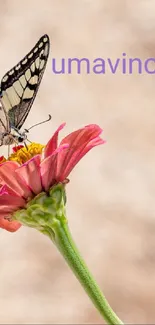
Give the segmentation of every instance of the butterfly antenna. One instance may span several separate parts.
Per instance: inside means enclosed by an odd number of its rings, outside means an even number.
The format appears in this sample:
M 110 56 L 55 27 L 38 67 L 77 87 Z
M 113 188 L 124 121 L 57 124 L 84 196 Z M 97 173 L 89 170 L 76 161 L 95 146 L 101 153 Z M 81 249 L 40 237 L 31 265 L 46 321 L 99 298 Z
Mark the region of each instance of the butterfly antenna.
M 49 113 L 49 118 L 48 119 L 43 121 L 36 124 L 35 124 L 28 129 L 25 129 L 26 132 L 29 132 L 29 130 L 37 126 L 45 123 L 51 120 L 51 118 L 52 118 L 50 114 Z

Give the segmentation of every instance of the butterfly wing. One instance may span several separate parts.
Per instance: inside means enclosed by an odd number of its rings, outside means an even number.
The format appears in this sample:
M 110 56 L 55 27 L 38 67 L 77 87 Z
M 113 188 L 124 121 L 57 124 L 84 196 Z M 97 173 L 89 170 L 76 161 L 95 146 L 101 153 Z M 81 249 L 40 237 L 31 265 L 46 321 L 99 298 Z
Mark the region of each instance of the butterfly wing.
M 10 126 L 9 119 L 7 113 L 4 108 L 3 105 L 0 105 L 0 146 L 3 145 L 3 138 L 6 133 L 8 133 L 9 135 L 10 131 Z
M 0 87 L 0 99 L 5 110 L 8 115 L 10 123 L 11 128 L 15 128 L 19 130 L 23 124 L 30 110 L 36 95 L 44 72 L 46 65 L 49 53 L 50 42 L 48 35 L 43 35 L 39 40 L 34 47 L 16 66 L 6 73 L 2 79 Z

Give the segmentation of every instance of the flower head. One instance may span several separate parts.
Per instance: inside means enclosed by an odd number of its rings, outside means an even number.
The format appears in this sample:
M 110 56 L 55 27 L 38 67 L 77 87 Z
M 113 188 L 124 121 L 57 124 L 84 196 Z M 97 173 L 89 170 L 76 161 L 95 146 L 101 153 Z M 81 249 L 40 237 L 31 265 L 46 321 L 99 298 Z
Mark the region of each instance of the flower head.
M 45 147 L 39 144 L 32 144 L 25 148 L 21 147 L 14 151 L 14 153 L 10 156 L 8 161 L 1 157 L 0 166 L 0 227 L 13 232 L 20 228 L 21 224 L 18 222 L 11 219 L 12 214 L 19 209 L 25 208 L 28 202 L 43 191 L 48 192 L 53 185 L 66 182 L 67 178 L 74 167 L 87 152 L 94 147 L 105 142 L 100 137 L 102 130 L 100 127 L 94 124 L 89 125 L 71 133 L 62 140 L 58 146 L 58 139 L 59 131 L 63 128 L 65 124 L 62 124 L 56 131 Z

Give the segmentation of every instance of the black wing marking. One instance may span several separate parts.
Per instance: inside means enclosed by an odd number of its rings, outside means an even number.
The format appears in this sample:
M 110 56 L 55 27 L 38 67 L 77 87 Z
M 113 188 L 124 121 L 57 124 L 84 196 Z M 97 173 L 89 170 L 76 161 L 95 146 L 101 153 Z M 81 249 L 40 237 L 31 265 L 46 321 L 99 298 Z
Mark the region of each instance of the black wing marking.
M 36 95 L 44 72 L 49 54 L 50 43 L 48 35 L 43 35 L 39 40 L 31 51 L 13 68 L 6 73 L 2 79 L 0 87 L 0 99 L 5 110 L 9 117 L 11 127 L 15 127 L 16 129 L 20 129 L 24 122 L 30 110 Z

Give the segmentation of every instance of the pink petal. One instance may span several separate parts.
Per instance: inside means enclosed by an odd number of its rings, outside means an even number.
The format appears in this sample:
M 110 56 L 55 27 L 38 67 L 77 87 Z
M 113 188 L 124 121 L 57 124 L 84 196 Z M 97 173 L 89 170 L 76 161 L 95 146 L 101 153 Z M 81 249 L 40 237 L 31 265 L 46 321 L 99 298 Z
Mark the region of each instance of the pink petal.
M 10 221 L 3 218 L 0 218 L 0 228 L 2 228 L 8 231 L 13 232 L 17 231 L 21 226 L 21 224 L 16 221 Z
M 40 171 L 40 163 L 41 159 L 40 155 L 36 155 L 31 159 L 21 166 L 16 170 L 16 174 L 20 176 L 20 178 L 24 180 L 26 184 L 31 190 L 34 194 L 37 194 L 41 192 L 42 190 L 41 178 Z
M 2 185 L 0 189 L 0 195 L 1 195 L 5 193 L 5 194 L 9 194 L 15 196 L 20 197 L 17 193 L 10 188 L 5 184 L 6 185 Z
M 58 157 L 57 168 L 57 181 L 63 181 L 69 174 L 74 167 L 85 154 L 91 149 L 97 145 L 98 145 L 105 142 L 98 136 L 101 134 L 102 130 L 98 125 L 92 124 L 76 131 L 70 134 L 62 140 L 61 144 L 65 143 L 64 142 L 69 144 L 69 149 L 65 151 L 59 153 Z
M 69 164 L 67 165 L 65 170 L 61 172 L 60 173 L 61 177 L 59 178 L 60 177 L 56 178 L 60 181 L 62 181 L 66 178 L 67 178 L 70 173 L 75 166 L 81 159 L 81 158 L 93 148 L 96 146 L 101 145 L 99 144 L 104 144 L 105 142 L 104 140 L 100 139 L 99 140 L 95 142 L 95 140 L 92 144 L 88 144 L 78 155 L 78 152 L 75 153 L 75 157 L 73 153 L 73 155 L 71 159 Z M 62 168 L 63 170 L 63 167 Z
M 16 174 L 16 170 L 18 169 L 20 165 L 17 163 L 13 161 L 7 161 L 0 165 L 0 182 L 2 185 L 6 184 L 11 190 L 15 191 L 17 195 L 22 196 L 26 198 L 31 196 L 32 194 L 28 187 L 26 185 L 24 181 Z
M 92 139 L 97 137 L 102 131 L 98 126 L 94 125 L 90 125 L 73 132 L 67 136 L 61 141 L 60 145 L 64 143 L 68 143 L 71 150 L 68 151 L 66 156 L 64 156 L 63 163 L 63 167 L 67 166 L 73 153 L 80 149 L 82 150 Z M 62 163 L 62 157 L 61 158 L 61 165 Z M 64 153 L 62 153 L 61 157 L 62 156 L 63 156 Z
M 9 193 L 8 189 L 6 185 L 5 185 L 1 188 L 0 195 L 0 218 L 3 217 L 10 215 L 15 211 L 19 209 L 20 207 L 24 207 L 25 205 L 25 201 L 22 197 L 15 195 L 12 194 L 12 190 L 10 194 Z
M 56 180 L 57 168 L 57 158 L 60 152 L 69 147 L 68 146 L 64 144 L 54 151 L 54 153 L 42 161 L 40 165 L 41 170 L 42 184 L 43 187 L 45 191 L 48 191 L 51 186 L 53 185 Z
M 0 210 L 0 219 L 6 217 L 11 216 L 11 212 L 8 206 L 4 207 L 3 206 L 3 210 Z
M 49 156 L 57 149 L 58 145 L 58 137 L 59 131 L 63 129 L 66 123 L 62 123 L 64 124 L 61 124 L 52 137 L 47 144 L 44 150 L 44 158 L 48 157 Z
M 8 186 L 5 185 L 1 186 L 0 191 L 0 195 L 7 194 L 8 194 L 7 187 Z
M 0 196 L 0 211 L 2 211 L 5 206 L 9 208 L 10 211 L 15 210 L 16 210 L 20 207 L 24 207 L 25 205 L 25 200 L 21 197 L 17 196 L 13 196 L 6 193 L 5 193 L 1 195 Z

